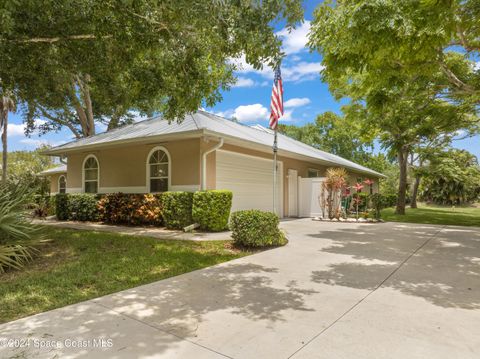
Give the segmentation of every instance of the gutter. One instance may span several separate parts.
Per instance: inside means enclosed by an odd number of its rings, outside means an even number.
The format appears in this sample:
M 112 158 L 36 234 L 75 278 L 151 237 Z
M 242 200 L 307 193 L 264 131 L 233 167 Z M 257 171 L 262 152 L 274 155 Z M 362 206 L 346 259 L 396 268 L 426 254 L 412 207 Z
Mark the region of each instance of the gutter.
M 223 146 L 224 142 L 224 138 L 220 136 L 220 142 L 212 148 L 206 151 L 202 154 L 202 173 L 201 190 L 206 190 L 207 175 L 206 170 L 207 155 L 219 149 Z

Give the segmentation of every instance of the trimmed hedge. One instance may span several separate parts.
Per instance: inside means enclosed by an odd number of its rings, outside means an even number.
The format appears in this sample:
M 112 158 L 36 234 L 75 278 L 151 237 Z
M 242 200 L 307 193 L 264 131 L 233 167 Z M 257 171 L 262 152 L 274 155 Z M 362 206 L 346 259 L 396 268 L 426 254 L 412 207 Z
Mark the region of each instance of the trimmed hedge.
M 232 237 L 235 243 L 243 246 L 252 247 L 260 247 L 285 245 L 287 241 L 284 234 L 278 227 L 279 223 L 279 219 L 277 215 L 271 212 L 266 212 L 258 210 L 243 210 L 232 213 L 230 221 L 230 228 L 232 231 Z
M 178 191 L 176 192 L 165 192 L 162 194 L 163 212 L 164 223 L 167 228 L 172 229 L 181 229 L 193 223 L 192 215 L 193 193 L 189 192 Z
M 231 191 L 223 190 L 210 190 L 208 191 L 199 191 L 194 193 L 193 198 L 192 213 L 193 221 L 199 224 L 202 230 L 215 231 L 222 231 L 228 229 L 228 221 L 232 204 L 232 199 L 233 195 Z
M 47 207 L 48 215 L 51 216 L 55 215 L 56 213 L 56 197 L 55 195 L 51 195 L 47 197 Z
M 98 221 L 99 215 L 97 205 L 98 199 L 96 195 L 88 194 L 74 194 L 68 196 L 68 219 L 72 220 L 83 221 Z
M 56 216 L 58 220 L 64 221 L 69 219 L 69 210 L 68 205 L 69 195 L 67 194 L 56 194 L 55 199 L 55 210 Z
M 154 225 L 159 226 L 163 224 L 162 213 L 162 203 L 160 194 L 135 194 L 116 193 L 112 194 L 106 194 L 102 196 L 98 203 L 99 215 L 99 219 L 107 223 L 116 224 L 141 225 Z

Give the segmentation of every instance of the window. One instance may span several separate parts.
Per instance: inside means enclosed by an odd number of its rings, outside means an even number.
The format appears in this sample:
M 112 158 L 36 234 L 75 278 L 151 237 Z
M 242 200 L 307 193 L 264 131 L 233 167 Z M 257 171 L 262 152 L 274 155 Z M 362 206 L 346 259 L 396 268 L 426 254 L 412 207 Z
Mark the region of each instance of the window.
M 63 175 L 61 175 L 58 180 L 58 192 L 61 193 L 66 193 L 66 177 Z
M 309 178 L 313 178 L 320 177 L 320 171 L 316 169 L 308 169 L 307 176 Z
M 99 173 L 99 167 L 98 162 L 95 156 L 90 155 L 85 159 L 83 168 L 84 172 L 83 174 L 84 184 L 84 193 L 98 193 Z
M 155 193 L 156 192 L 163 192 L 168 191 L 169 187 L 170 165 L 170 157 L 166 149 L 158 147 L 152 150 L 149 156 L 147 166 L 147 179 L 149 182 L 149 192 Z

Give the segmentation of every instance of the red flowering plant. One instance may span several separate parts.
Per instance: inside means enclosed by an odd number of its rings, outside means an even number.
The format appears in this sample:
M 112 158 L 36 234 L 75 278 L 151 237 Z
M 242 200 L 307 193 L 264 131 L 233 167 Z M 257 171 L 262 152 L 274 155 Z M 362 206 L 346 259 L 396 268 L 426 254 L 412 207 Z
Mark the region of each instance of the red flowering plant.
M 370 179 L 366 179 L 365 181 L 364 179 L 364 184 L 368 186 L 370 190 L 370 194 L 373 194 L 373 187 L 374 181 Z
M 363 187 L 364 187 L 362 183 L 356 183 L 353 187 L 356 191 L 357 193 L 362 191 Z
M 354 203 L 356 208 L 356 218 L 358 221 L 359 213 L 359 207 L 361 200 L 361 199 L 359 196 L 359 194 L 363 188 L 364 187 L 362 183 L 356 183 L 353 187 L 356 191 L 356 195 L 354 199 Z

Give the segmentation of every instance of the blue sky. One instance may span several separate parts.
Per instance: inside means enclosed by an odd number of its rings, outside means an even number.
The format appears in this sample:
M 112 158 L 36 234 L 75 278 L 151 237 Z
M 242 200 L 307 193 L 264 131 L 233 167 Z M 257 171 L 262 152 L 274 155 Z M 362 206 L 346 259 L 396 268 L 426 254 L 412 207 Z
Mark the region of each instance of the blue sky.
M 305 46 L 314 8 L 321 1 L 305 1 L 305 22 L 290 34 L 279 26 L 277 33 L 283 39 L 283 50 L 287 54 L 282 64 L 282 76 L 284 84 L 285 115 L 280 121 L 284 123 L 300 125 L 313 121 L 318 114 L 327 111 L 339 112 L 342 104 L 333 99 L 328 90 L 328 85 L 320 81 L 321 57 L 318 53 L 310 53 Z M 238 81 L 229 91 L 223 92 L 223 100 L 213 107 L 206 110 L 228 117 L 234 116 L 244 124 L 261 124 L 267 127 L 273 72 L 270 68 L 265 68 L 260 71 L 255 70 L 241 59 L 236 59 L 236 63 L 243 69 L 237 73 Z M 67 130 L 42 136 L 32 135 L 29 139 L 24 136 L 21 115 L 15 114 L 10 116 L 9 139 L 10 150 L 31 150 L 44 143 L 56 145 L 72 140 L 72 134 Z M 454 146 L 459 148 L 466 149 L 480 158 L 480 135 L 472 138 L 454 142 Z

